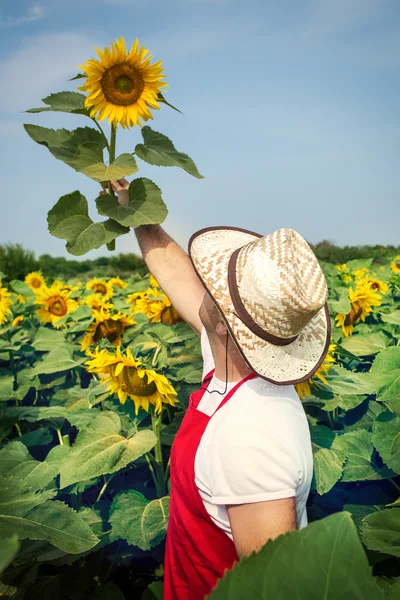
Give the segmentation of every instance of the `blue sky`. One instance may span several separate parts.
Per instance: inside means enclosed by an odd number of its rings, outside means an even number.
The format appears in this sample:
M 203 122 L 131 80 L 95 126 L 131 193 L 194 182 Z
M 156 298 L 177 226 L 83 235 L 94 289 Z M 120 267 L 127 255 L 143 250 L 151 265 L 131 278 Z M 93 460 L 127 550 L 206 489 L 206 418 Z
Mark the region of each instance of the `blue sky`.
M 49 235 L 45 216 L 60 196 L 78 189 L 88 197 L 92 218 L 97 219 L 94 204 L 99 188 L 97 184 L 53 158 L 46 149 L 32 142 L 22 128 L 22 122 L 69 129 L 85 125 L 85 118 L 64 114 L 22 114 L 25 109 L 41 105 L 41 99 L 52 92 L 75 88 L 77 82 L 66 82 L 80 70 L 76 65 L 97 56 L 93 46 L 102 48 L 123 35 L 128 46 L 136 39 L 153 53 L 154 60 L 162 59 L 169 86 L 165 96 L 183 111 L 183 116 L 165 107 L 156 112 L 151 127 L 170 136 L 178 150 L 189 153 L 206 179 L 198 180 L 179 169 L 150 167 L 141 163 L 139 174 L 152 178 L 161 188 L 170 213 L 162 226 L 186 249 L 189 236 L 199 228 L 216 225 L 233 225 L 266 234 L 281 227 L 295 228 L 312 244 L 326 238 L 337 244 L 399 244 L 399 157 L 400 3 L 396 0 L 241 0 L 18 0 L 2 0 L 0 11 L 0 164 L 2 216 L 0 226 L 0 242 L 18 242 L 40 254 L 67 255 L 63 241 Z M 141 138 L 139 127 L 120 134 L 117 152 L 130 152 Z M 133 232 L 117 240 L 117 251 L 138 251 Z M 108 253 L 104 248 L 85 255 L 90 258 Z

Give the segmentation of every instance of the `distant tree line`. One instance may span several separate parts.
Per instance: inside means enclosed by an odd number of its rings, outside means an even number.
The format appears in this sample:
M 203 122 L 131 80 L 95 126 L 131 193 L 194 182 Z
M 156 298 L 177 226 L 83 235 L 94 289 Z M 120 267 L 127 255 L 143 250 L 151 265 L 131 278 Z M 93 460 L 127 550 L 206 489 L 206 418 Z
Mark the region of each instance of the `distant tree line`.
M 0 246 L 0 271 L 3 275 L 3 283 L 15 279 L 23 280 L 26 274 L 32 271 L 41 271 L 44 276 L 50 280 L 58 278 L 68 279 L 75 278 L 86 280 L 94 276 L 109 277 L 116 276 L 127 277 L 134 272 L 145 274 L 148 270 L 142 258 L 134 253 L 120 254 L 112 254 L 94 259 L 81 261 L 68 259 L 63 257 L 54 257 L 48 254 L 44 254 L 36 258 L 34 252 L 23 248 L 21 244 L 6 244 Z M 324 240 L 315 245 L 310 244 L 319 260 L 336 264 L 341 264 L 353 259 L 368 258 L 373 258 L 375 264 L 383 264 L 388 260 L 400 254 L 400 246 L 384 246 L 380 245 L 370 246 L 349 246 L 339 247 L 328 241 Z
M 13 279 L 19 279 L 23 280 L 26 274 L 32 271 L 41 271 L 45 278 L 51 280 L 59 278 L 67 279 L 76 278 L 86 280 L 94 276 L 110 277 L 115 276 L 127 277 L 134 272 L 147 273 L 147 268 L 142 258 L 134 253 L 114 254 L 90 260 L 73 260 L 62 257 L 54 257 L 48 254 L 44 254 L 35 259 L 34 251 L 26 250 L 19 244 L 0 245 L 0 271 L 4 274 L 3 281 L 9 281 Z

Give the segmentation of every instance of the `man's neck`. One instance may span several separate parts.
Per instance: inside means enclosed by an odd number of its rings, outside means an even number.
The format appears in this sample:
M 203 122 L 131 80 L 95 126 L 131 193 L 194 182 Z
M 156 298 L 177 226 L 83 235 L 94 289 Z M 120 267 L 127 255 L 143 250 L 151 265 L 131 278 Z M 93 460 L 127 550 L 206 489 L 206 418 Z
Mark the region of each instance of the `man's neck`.
M 215 377 L 221 381 L 238 382 L 248 375 L 254 372 L 253 371 L 244 360 L 236 346 L 229 336 L 228 345 L 228 359 L 226 363 L 226 349 L 225 342 L 221 343 L 217 340 L 210 339 L 210 343 L 215 365 Z M 228 368 L 226 370 L 226 364 Z

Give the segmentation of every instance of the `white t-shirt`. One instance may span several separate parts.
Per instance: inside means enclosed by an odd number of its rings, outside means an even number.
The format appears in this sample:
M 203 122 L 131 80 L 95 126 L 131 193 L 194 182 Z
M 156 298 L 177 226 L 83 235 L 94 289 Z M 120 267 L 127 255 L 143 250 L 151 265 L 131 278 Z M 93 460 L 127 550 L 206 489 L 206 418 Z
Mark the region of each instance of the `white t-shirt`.
M 258 376 L 242 384 L 219 411 L 213 415 L 204 432 L 195 456 L 195 482 L 210 518 L 233 540 L 226 504 L 242 504 L 295 496 L 297 523 L 300 529 L 308 524 L 306 508 L 313 472 L 313 459 L 309 426 L 303 406 L 293 385 L 278 386 Z M 210 394 L 205 391 L 197 409 L 209 415 L 213 414 L 225 396 L 216 393 Z M 201 345 L 204 363 L 203 378 L 214 368 L 214 362 L 207 334 L 203 326 L 201 334 Z M 213 377 L 207 389 L 224 391 L 226 382 Z M 227 394 L 238 382 L 228 382 Z

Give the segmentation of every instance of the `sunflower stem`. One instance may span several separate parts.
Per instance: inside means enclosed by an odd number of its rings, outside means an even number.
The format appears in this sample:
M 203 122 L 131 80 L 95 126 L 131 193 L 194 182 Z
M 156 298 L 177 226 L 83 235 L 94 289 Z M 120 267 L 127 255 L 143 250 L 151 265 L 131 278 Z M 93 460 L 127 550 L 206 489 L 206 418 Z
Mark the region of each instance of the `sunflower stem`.
M 110 146 L 106 136 L 102 128 L 95 118 L 92 118 L 93 121 L 100 131 L 103 137 L 108 151 L 110 151 Z
M 155 454 L 156 468 L 156 475 L 157 484 L 155 481 L 157 496 L 162 497 L 165 493 L 165 489 L 164 472 L 162 452 L 160 434 L 162 413 L 155 415 L 153 407 L 151 414 L 152 424 L 153 430 L 157 440 L 154 450 Z
M 111 134 L 110 143 L 108 148 L 109 154 L 109 165 L 110 165 L 114 162 L 115 158 L 116 150 L 116 128 L 114 124 L 112 124 L 111 127 Z M 114 191 L 111 184 L 111 180 L 109 183 L 109 191 L 110 195 L 114 197 Z

